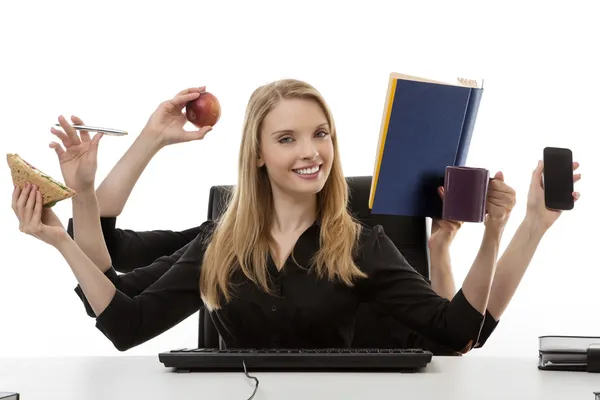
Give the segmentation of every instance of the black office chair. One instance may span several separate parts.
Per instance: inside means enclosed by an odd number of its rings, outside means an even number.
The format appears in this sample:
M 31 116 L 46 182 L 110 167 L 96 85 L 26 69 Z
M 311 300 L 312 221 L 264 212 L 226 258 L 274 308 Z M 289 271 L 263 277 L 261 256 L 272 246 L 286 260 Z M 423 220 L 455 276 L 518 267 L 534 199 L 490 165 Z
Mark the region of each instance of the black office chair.
M 409 217 L 371 214 L 368 205 L 372 176 L 347 177 L 350 198 L 349 203 L 349 209 L 362 224 L 371 227 L 378 225 L 382 225 L 386 233 L 413 267 L 426 278 L 429 279 L 429 260 L 427 248 L 428 233 L 426 219 L 422 217 Z M 409 331 L 394 318 L 384 311 L 375 303 L 368 303 L 360 306 L 356 321 L 355 336 L 351 347 L 358 348 L 385 348 L 402 347 L 402 341 Z M 199 326 L 198 347 L 225 348 L 207 310 L 201 309 L 199 317 Z M 215 220 L 225 209 L 233 186 L 214 186 L 210 189 L 207 219 Z

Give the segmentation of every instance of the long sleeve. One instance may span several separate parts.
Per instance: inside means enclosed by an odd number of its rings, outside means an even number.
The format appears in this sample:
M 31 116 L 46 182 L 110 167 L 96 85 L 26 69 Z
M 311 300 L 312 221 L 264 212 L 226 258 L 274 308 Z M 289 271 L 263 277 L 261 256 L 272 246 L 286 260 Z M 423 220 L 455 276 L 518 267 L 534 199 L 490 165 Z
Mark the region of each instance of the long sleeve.
M 116 289 L 122 292 L 129 297 L 134 297 L 140 294 L 163 276 L 181 257 L 190 246 L 191 242 L 186 245 L 169 256 L 164 256 L 159 258 L 149 265 L 145 267 L 138 267 L 131 272 L 119 275 L 112 266 L 105 274 L 111 281 L 115 285 Z M 90 317 L 97 317 L 86 298 L 80 286 L 78 284 L 75 291 L 82 301 L 86 311 Z
M 366 301 L 375 301 L 409 329 L 442 346 L 461 353 L 469 351 L 478 341 L 482 327 L 485 318 L 465 298 L 461 288 L 451 301 L 439 296 L 416 270 L 411 267 L 393 243 L 385 234 L 381 226 L 377 226 L 372 229 L 364 243 L 362 265 L 369 278 L 357 283 Z
M 202 304 L 199 291 L 199 282 L 200 270 L 207 241 L 212 231 L 213 223 L 207 222 L 201 225 L 201 231 L 197 236 L 186 248 L 176 262 L 149 287 L 136 296 L 129 296 L 116 285 L 117 289 L 113 298 L 107 307 L 96 319 L 96 326 L 115 346 L 119 351 L 124 351 L 147 341 L 159 335 L 184 320 L 198 310 Z M 117 279 L 121 288 L 135 288 L 147 273 L 152 276 L 154 269 L 160 269 L 164 260 L 159 260 L 154 263 L 137 271 L 118 276 Z
M 436 355 L 458 355 L 458 352 L 431 340 L 415 332 L 411 331 L 406 333 L 406 337 L 405 342 L 402 347 L 407 348 L 419 348 L 430 351 Z M 498 323 L 491 315 L 487 310 L 482 329 L 477 342 L 473 348 L 481 348 L 485 343 L 495 329 Z
M 111 257 L 113 268 L 119 272 L 130 272 L 137 268 L 148 265 L 160 257 L 172 254 L 193 240 L 200 233 L 200 226 L 181 231 L 164 230 L 138 231 L 116 228 L 116 217 L 101 217 L 101 226 L 105 242 Z M 70 236 L 74 239 L 73 219 L 69 218 L 67 230 Z

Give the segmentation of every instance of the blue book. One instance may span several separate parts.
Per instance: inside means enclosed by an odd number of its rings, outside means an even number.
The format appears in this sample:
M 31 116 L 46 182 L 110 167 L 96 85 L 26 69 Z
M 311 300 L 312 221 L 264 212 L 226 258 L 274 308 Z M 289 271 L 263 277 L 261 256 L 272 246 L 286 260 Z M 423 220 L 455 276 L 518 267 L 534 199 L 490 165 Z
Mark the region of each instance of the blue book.
M 446 166 L 465 166 L 483 89 L 477 81 L 459 78 L 456 83 L 446 83 L 402 74 L 391 73 L 385 103 L 369 201 L 369 207 L 373 214 L 381 214 L 441 218 L 442 212 L 442 202 L 437 191 L 438 187 L 443 185 Z

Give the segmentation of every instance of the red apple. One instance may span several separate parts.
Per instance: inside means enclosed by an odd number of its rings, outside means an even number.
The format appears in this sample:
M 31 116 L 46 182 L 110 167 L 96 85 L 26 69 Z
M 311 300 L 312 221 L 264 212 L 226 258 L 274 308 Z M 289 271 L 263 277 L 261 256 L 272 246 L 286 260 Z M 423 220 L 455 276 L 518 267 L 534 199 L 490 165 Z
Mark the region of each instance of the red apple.
M 202 92 L 198 98 L 187 103 L 186 108 L 186 119 L 197 127 L 214 126 L 218 121 L 221 114 L 221 109 L 219 101 L 212 93 L 206 92 Z

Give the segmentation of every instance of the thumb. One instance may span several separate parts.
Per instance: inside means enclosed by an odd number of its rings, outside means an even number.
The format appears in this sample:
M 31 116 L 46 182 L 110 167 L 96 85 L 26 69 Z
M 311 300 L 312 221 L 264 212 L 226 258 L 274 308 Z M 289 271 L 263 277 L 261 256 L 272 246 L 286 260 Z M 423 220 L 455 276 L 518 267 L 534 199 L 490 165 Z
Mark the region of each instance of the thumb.
M 92 138 L 91 143 L 91 147 L 95 150 L 97 150 L 99 143 L 101 139 L 104 135 L 103 133 L 98 133 Z
M 504 181 L 504 176 L 502 172 L 500 171 L 499 171 L 494 175 L 494 179 L 501 180 L 499 181 Z
M 543 161 L 539 159 L 537 166 L 534 170 L 532 174 L 532 185 L 537 185 L 541 186 L 542 184 L 542 176 L 544 168 Z
M 186 132 L 185 139 L 186 137 L 186 141 L 202 140 L 205 136 L 206 134 L 212 130 L 212 126 L 206 126 L 197 130 L 191 131 Z
M 438 189 L 438 193 L 441 199 L 443 200 L 444 198 L 444 188 L 443 186 L 439 186 Z

